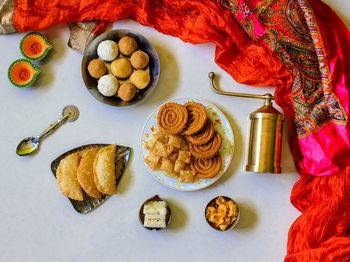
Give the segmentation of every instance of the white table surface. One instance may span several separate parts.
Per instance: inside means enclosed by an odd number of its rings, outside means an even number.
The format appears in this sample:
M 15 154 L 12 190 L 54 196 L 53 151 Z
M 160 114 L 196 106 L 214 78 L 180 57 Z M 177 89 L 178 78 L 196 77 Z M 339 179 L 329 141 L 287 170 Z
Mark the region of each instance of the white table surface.
M 151 97 L 134 108 L 118 109 L 98 102 L 85 89 L 80 70 L 82 55 L 66 46 L 69 34 L 66 26 L 57 26 L 44 32 L 55 47 L 52 53 L 40 66 L 43 71 L 34 88 L 20 89 L 12 87 L 7 80 L 7 68 L 13 60 L 20 58 L 19 43 L 23 34 L 0 36 L 0 117 L 2 122 L 0 126 L 1 141 L 0 174 L 0 261 L 8 262 L 23 261 L 141 261 L 263 261 L 282 261 L 285 255 L 288 229 L 299 213 L 289 202 L 291 188 L 298 178 L 284 133 L 282 160 L 283 171 L 282 175 L 248 173 L 244 171 L 246 161 L 247 137 L 249 130 L 248 114 L 261 106 L 261 101 L 247 100 L 216 95 L 209 89 L 207 73 L 213 71 L 220 75 L 220 83 L 223 89 L 254 93 L 274 92 L 272 88 L 257 88 L 238 84 L 213 62 L 214 48 L 213 44 L 191 45 L 129 20 L 114 23 L 113 28 L 125 28 L 139 31 L 153 43 L 159 54 L 161 63 L 161 76 L 157 87 Z M 142 160 L 139 142 L 142 128 L 149 114 L 161 103 L 177 97 L 193 97 L 206 99 L 219 106 L 229 119 L 234 130 L 235 140 L 235 150 L 233 162 L 227 173 L 215 184 L 207 189 L 195 192 L 185 192 L 175 191 L 164 186 L 151 177 Z M 111 198 L 98 209 L 86 215 L 77 214 L 66 197 L 62 196 L 50 169 L 50 162 L 64 152 L 80 145 L 99 142 L 121 144 L 134 148 L 131 159 L 118 189 L 119 193 Z M 204 218 L 204 208 L 208 201 L 218 195 L 228 195 L 238 202 L 241 212 L 241 220 L 234 230 L 224 233 L 215 231 L 208 226 Z M 45 140 L 39 153 L 30 157 L 20 157 L 15 154 L 15 149 L 19 141 L 24 137 L 38 134 L 61 114 L 62 107 L 71 103 L 79 107 L 81 115 L 76 122 L 66 124 Z M 142 201 L 158 193 L 169 202 L 173 211 L 173 219 L 168 229 L 156 232 L 145 230 L 138 221 L 138 212 Z M 350 2 L 343 0 L 327 1 L 339 13 L 350 26 Z

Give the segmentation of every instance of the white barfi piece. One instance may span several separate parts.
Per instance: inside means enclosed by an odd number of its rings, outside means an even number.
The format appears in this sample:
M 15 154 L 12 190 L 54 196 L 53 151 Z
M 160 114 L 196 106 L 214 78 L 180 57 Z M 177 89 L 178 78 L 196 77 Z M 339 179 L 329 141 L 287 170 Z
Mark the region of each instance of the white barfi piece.
M 145 216 L 144 225 L 145 227 L 152 228 L 165 228 L 166 226 L 165 220 L 159 220 L 147 219 Z
M 157 210 L 155 209 L 144 209 L 143 212 L 145 215 L 155 215 L 159 214 L 162 215 L 166 215 L 167 211 L 167 208 L 165 207 L 162 208 Z
M 149 201 L 151 202 L 147 202 L 144 206 L 143 211 L 144 214 L 164 214 L 164 209 L 166 215 L 166 211 L 167 203 L 164 201 Z
M 165 228 L 166 226 L 167 202 L 163 201 L 150 201 L 145 204 L 143 210 L 144 215 L 145 213 L 144 222 L 144 226 L 150 228 Z
M 145 219 L 152 220 L 164 220 L 165 222 L 166 217 L 165 213 L 164 215 L 160 214 L 147 214 L 146 216 L 145 214 Z

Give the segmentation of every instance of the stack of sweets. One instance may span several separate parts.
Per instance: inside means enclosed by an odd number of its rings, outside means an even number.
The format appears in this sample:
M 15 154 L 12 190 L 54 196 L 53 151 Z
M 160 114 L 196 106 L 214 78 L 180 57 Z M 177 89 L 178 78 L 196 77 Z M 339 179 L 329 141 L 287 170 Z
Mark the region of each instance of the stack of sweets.
M 165 228 L 166 226 L 167 202 L 163 201 L 149 201 L 144 205 L 143 212 L 145 216 L 144 219 L 144 226 L 148 228 Z

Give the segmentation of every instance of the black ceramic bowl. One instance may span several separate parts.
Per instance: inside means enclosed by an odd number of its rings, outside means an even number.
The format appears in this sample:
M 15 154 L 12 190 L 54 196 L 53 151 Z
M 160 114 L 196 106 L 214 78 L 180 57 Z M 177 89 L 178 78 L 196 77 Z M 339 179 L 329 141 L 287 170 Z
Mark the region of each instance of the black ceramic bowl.
M 87 46 L 85 50 L 84 55 L 82 62 L 82 76 L 87 89 L 97 100 L 106 104 L 117 107 L 124 107 L 133 105 L 139 102 L 149 95 L 153 90 L 158 82 L 160 71 L 160 64 L 158 55 L 156 51 L 149 41 L 143 36 L 135 32 L 130 31 L 122 29 L 112 30 L 104 33 L 97 37 Z M 119 39 L 125 36 L 129 36 L 134 38 L 137 42 L 138 48 L 148 54 L 149 58 L 149 66 L 150 74 L 151 78 L 150 83 L 145 89 L 139 91 L 131 101 L 127 102 L 123 101 L 119 98 L 114 96 L 112 97 L 105 97 L 98 91 L 97 86 L 98 80 L 90 76 L 87 67 L 89 63 L 92 59 L 98 58 L 97 51 L 97 47 L 99 43 L 105 40 L 112 40 L 118 43 Z

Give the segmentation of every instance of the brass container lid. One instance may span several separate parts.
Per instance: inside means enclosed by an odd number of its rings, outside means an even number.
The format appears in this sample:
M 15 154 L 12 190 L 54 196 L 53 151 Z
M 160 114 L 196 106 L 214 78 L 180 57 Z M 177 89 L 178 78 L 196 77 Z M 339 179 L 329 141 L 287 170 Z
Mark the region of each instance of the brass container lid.
M 278 110 L 273 107 L 271 103 L 266 103 L 265 101 L 265 105 L 261 107 L 255 111 L 250 114 L 250 119 L 266 119 L 279 120 L 283 121 L 284 119 L 284 115 L 279 112 Z

